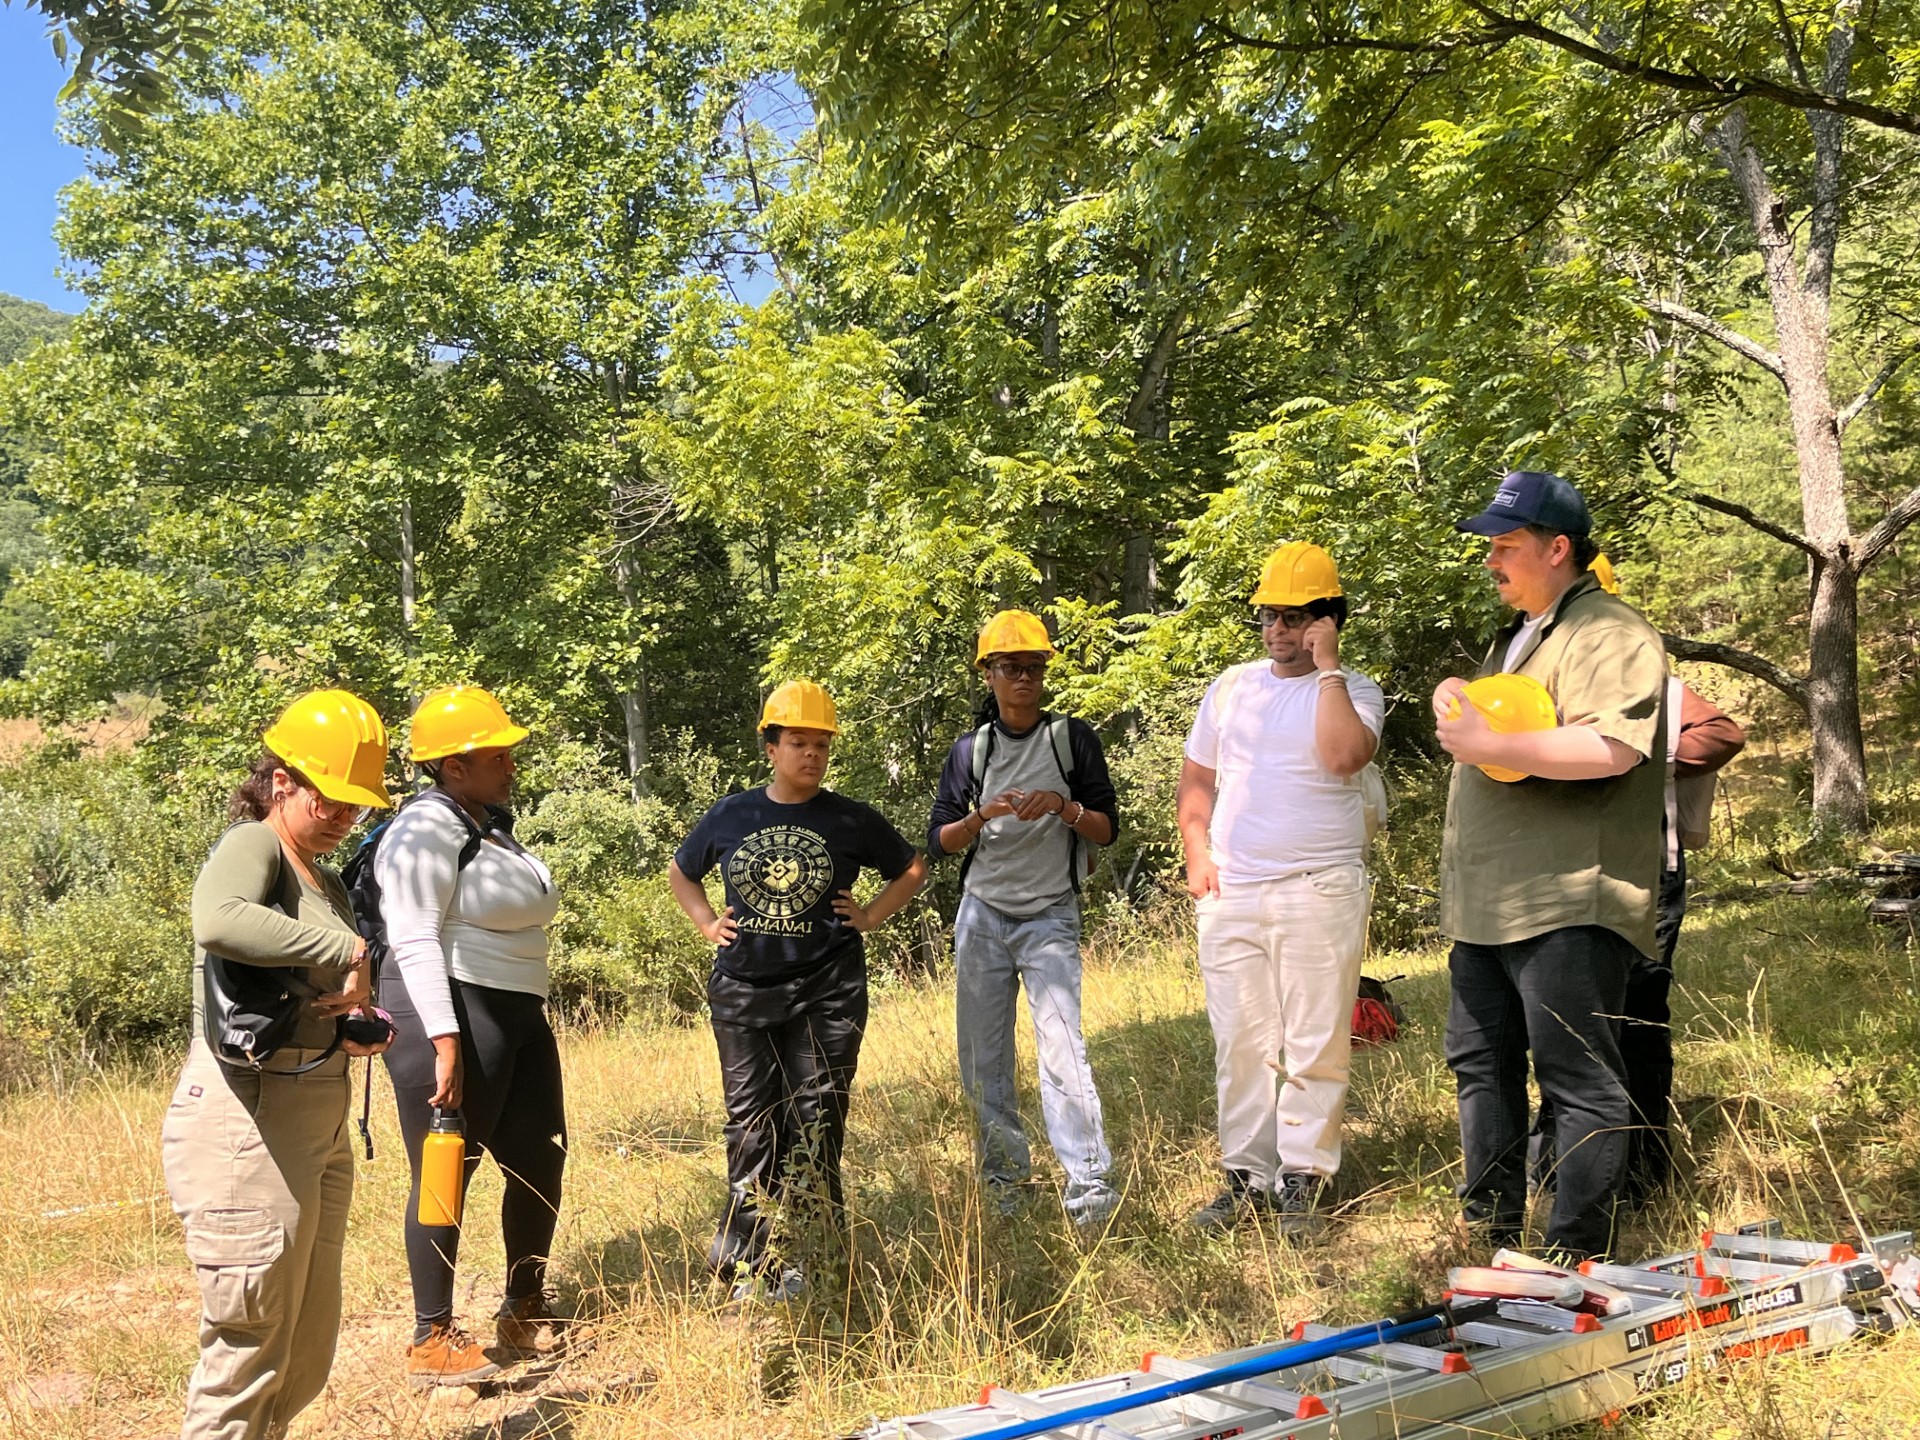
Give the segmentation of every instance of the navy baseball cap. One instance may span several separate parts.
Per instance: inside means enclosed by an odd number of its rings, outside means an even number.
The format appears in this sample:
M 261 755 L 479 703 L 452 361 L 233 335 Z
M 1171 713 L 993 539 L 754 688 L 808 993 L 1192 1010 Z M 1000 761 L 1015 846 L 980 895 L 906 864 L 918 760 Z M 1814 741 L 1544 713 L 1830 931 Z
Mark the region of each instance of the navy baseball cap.
M 1587 536 L 1593 526 L 1588 506 L 1576 488 L 1561 476 L 1545 472 L 1514 471 L 1506 475 L 1485 510 L 1476 516 L 1455 522 L 1455 530 L 1493 537 L 1531 524 L 1571 535 Z

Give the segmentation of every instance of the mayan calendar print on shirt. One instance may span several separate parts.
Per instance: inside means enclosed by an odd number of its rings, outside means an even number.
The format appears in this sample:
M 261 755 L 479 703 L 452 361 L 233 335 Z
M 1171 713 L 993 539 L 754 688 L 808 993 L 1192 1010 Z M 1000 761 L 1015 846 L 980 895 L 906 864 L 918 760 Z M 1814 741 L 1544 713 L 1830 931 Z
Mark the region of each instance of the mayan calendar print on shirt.
M 912 864 L 913 848 L 885 818 L 868 806 L 824 790 L 798 805 L 775 802 L 761 787 L 724 798 L 707 811 L 674 857 L 683 874 L 699 881 L 718 867 L 738 931 L 733 943 L 716 950 L 716 968 L 737 978 L 768 984 L 809 973 L 861 942 L 861 936 L 832 909 L 839 892 L 853 889 L 863 869 L 872 869 L 890 881 Z

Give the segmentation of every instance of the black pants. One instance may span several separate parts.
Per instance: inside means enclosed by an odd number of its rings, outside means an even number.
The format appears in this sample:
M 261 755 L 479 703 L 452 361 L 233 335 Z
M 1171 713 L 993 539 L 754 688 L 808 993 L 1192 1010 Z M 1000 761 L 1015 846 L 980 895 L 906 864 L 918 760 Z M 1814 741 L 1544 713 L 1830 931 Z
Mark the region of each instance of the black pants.
M 729 1197 L 709 1254 L 709 1264 L 723 1278 L 767 1264 L 771 1225 L 759 1202 L 769 1198 L 797 1213 L 819 1215 L 837 1223 L 843 1200 L 841 1161 L 851 1089 L 869 1009 L 864 956 L 857 948 L 800 980 L 759 987 L 715 970 L 708 991 L 724 1089 Z
M 540 996 L 473 985 L 450 979 L 452 999 L 461 1030 L 467 1185 L 485 1155 L 492 1154 L 505 1179 L 501 1216 L 507 1263 L 506 1296 L 511 1301 L 541 1292 L 557 1223 L 567 1145 L 562 1077 L 556 1040 Z M 412 1172 L 405 1219 L 405 1239 L 416 1314 L 416 1338 L 431 1324 L 451 1319 L 460 1227 L 424 1227 L 417 1219 L 423 1141 L 432 1120 L 429 1099 L 434 1091 L 434 1049 L 407 994 L 397 966 L 390 961 L 381 968 L 379 1000 L 393 1014 L 399 1035 L 385 1055 Z
M 1677 869 L 1663 871 L 1658 900 L 1656 957 L 1632 954 L 1618 1040 L 1632 1116 L 1622 1193 L 1627 1202 L 1636 1203 L 1665 1188 L 1673 1175 L 1670 1125 L 1672 1080 L 1674 1071 L 1670 1002 L 1674 955 L 1686 908 L 1686 873 L 1684 851 L 1679 851 Z M 1535 1182 L 1544 1190 L 1556 1185 L 1555 1115 L 1551 1101 L 1543 1099 L 1530 1139 L 1530 1169 Z
M 1446 1039 L 1447 1060 L 1456 1078 L 1465 1172 L 1461 1193 L 1466 1217 L 1502 1233 L 1517 1233 L 1524 1219 L 1528 1122 L 1527 1071 L 1529 1053 L 1542 1094 L 1554 1106 L 1557 1162 L 1554 1204 L 1545 1239 L 1551 1247 L 1583 1255 L 1604 1255 L 1610 1248 L 1631 1113 L 1617 1037 L 1634 947 L 1614 931 L 1594 925 L 1559 929 L 1519 942 L 1492 946 L 1455 942 L 1450 957 L 1452 992 Z
M 1663 872 L 1658 900 L 1657 934 L 1658 956 L 1652 959 L 1635 954 L 1627 989 L 1620 1043 L 1629 1097 L 1634 1109 L 1635 1128 L 1631 1131 L 1625 1186 L 1628 1197 L 1637 1200 L 1667 1186 L 1672 1172 L 1670 1117 L 1674 1067 L 1670 1002 L 1676 947 L 1687 906 L 1685 855 L 1679 850 L 1677 868 Z

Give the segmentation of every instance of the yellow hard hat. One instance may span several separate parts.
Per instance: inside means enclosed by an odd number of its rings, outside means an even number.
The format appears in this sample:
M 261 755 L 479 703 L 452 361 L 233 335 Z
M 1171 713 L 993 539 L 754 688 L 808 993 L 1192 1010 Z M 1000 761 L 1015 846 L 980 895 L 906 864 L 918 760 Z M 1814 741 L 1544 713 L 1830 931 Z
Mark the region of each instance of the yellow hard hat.
M 1469 703 L 1486 718 L 1490 729 L 1501 734 L 1537 731 L 1554 728 L 1559 722 L 1551 694 L 1542 683 L 1532 677 L 1514 673 L 1495 673 L 1468 682 L 1463 691 Z M 1508 783 L 1528 778 L 1526 773 L 1495 765 L 1480 765 L 1480 769 L 1491 779 Z M 1457 699 L 1451 708 L 1451 715 L 1459 714 Z
M 993 654 L 1039 653 L 1051 656 L 1057 653 L 1047 632 L 1044 622 L 1037 616 L 1022 610 L 1003 610 L 992 616 L 979 633 L 976 654 L 976 664 L 982 664 Z
M 307 693 L 289 706 L 262 736 L 267 750 L 303 774 L 325 798 L 337 802 L 388 808 L 395 803 L 385 788 L 384 777 L 388 753 L 388 736 L 383 722 L 368 702 L 344 690 L 330 689 Z
M 411 720 L 409 759 L 415 762 L 429 761 L 484 748 L 516 745 L 530 736 L 527 729 L 512 723 L 500 702 L 488 691 L 478 686 L 456 685 L 433 691 L 420 702 Z
M 1593 572 L 1602 588 L 1611 595 L 1619 596 L 1621 588 L 1613 567 L 1607 556 L 1603 553 L 1597 555 L 1588 568 Z
M 1308 542 L 1291 541 L 1282 545 L 1270 555 L 1264 565 L 1260 582 L 1250 602 L 1257 606 L 1303 606 L 1315 600 L 1340 597 L 1343 593 L 1334 561 L 1325 549 Z
M 793 680 L 780 685 L 766 699 L 758 729 L 763 730 L 773 725 L 820 730 L 832 735 L 839 734 L 836 707 L 825 689 L 816 683 L 808 680 Z

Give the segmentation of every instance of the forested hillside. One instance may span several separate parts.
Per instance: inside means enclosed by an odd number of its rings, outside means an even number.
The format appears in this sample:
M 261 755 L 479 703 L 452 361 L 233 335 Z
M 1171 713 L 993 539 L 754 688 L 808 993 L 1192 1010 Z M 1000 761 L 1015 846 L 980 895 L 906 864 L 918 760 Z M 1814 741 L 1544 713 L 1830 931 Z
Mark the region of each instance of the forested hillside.
M 224 0 L 210 45 L 177 55 L 143 123 L 83 88 L 68 114 L 98 147 L 59 232 L 90 301 L 66 338 L 14 363 L 0 388 L 0 421 L 41 449 L 30 480 L 52 560 L 14 582 L 10 607 L 35 619 L 0 705 L 57 729 L 133 693 L 156 701 L 156 731 L 115 785 L 202 819 L 276 707 L 307 686 L 350 684 L 397 722 L 430 685 L 481 680 L 536 729 L 523 798 L 593 885 L 563 928 L 590 995 L 668 951 L 678 928 L 658 875 L 677 828 L 702 798 L 754 771 L 749 731 L 766 686 L 805 673 L 829 685 L 847 718 L 834 775 L 917 834 L 939 762 L 977 697 L 970 646 L 982 617 L 1005 604 L 1044 611 L 1063 645 L 1052 693 L 1113 741 L 1126 819 L 1098 893 L 1141 895 L 1168 863 L 1177 747 L 1205 679 L 1255 649 L 1245 603 L 1262 554 L 1289 536 L 1335 552 L 1355 608 L 1345 651 L 1386 686 L 1398 807 L 1381 922 L 1410 937 L 1433 862 L 1431 683 L 1477 659 L 1498 613 L 1476 546 L 1449 528 L 1512 466 L 1559 469 L 1585 488 L 1627 586 L 1704 688 L 1753 723 L 1779 842 L 1868 834 L 1913 783 L 1920 497 L 1920 186 L 1911 11 L 1739 3 L 1711 27 L 1683 5 L 1568 11 L 1554 25 L 1428 0 L 1348 18 L 1201 3 L 1027 6 L 810 0 L 796 6 Z M 53 885 L 18 899 L 11 925 L 25 935 L 81 892 Z M 54 794 L 97 783 L 46 770 Z

